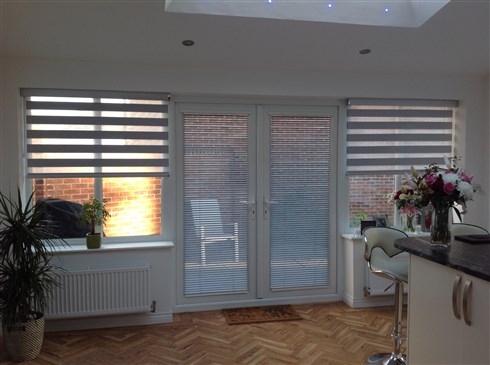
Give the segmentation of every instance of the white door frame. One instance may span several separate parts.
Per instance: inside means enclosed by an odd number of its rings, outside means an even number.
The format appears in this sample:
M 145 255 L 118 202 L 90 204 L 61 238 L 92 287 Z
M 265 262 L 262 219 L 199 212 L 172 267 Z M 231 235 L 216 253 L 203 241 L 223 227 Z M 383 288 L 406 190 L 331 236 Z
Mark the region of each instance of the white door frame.
M 296 303 L 339 300 L 337 292 L 337 250 L 336 213 L 337 201 L 336 197 L 337 145 L 338 106 L 291 106 L 278 104 L 276 105 L 208 103 L 177 103 L 175 107 L 175 127 L 176 201 L 176 276 L 177 302 L 175 312 L 193 311 L 262 304 Z M 249 213 L 248 241 L 249 289 L 247 293 L 184 297 L 184 267 L 183 263 L 184 251 L 184 185 L 183 164 L 184 152 L 183 139 L 183 113 L 245 113 L 249 115 L 249 156 L 249 203 L 255 203 L 255 214 Z M 269 228 L 264 219 L 264 201 L 269 198 L 267 190 L 270 148 L 268 143 L 270 131 L 269 117 L 271 113 L 286 115 L 328 115 L 332 118 L 331 141 L 331 170 L 329 271 L 329 288 L 318 288 L 272 292 L 269 288 L 269 269 L 267 263 L 270 258 L 268 241 L 258 246 L 257 237 L 269 237 Z

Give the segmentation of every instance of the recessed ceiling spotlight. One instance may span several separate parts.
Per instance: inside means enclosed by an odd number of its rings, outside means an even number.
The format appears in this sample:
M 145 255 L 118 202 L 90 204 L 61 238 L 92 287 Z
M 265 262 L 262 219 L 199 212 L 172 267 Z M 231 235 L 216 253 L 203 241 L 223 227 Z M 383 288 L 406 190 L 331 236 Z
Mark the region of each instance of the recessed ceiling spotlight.
M 358 52 L 362 55 L 365 55 L 370 53 L 372 52 L 371 49 L 363 49 Z
M 188 46 L 189 47 L 194 45 L 196 43 L 192 40 L 185 40 L 181 43 L 185 46 Z
M 387 13 L 389 12 L 389 8 L 385 8 L 384 10 L 386 14 Z

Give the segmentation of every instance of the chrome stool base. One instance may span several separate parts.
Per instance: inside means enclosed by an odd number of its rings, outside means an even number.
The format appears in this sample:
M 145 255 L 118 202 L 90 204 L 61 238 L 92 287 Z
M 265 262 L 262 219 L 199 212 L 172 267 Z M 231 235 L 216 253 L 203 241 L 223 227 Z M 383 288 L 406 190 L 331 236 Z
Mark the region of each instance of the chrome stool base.
M 374 354 L 370 356 L 367 360 L 366 365 L 406 365 L 406 355 L 397 355 L 393 353 L 380 353 L 378 354 Z
M 406 365 L 406 355 L 402 354 L 401 350 L 402 338 L 403 340 L 402 333 L 403 329 L 402 322 L 403 289 L 403 283 L 400 281 L 395 281 L 395 324 L 393 328 L 391 336 L 394 340 L 393 345 L 393 353 L 380 353 L 372 355 L 367 359 L 366 365 Z

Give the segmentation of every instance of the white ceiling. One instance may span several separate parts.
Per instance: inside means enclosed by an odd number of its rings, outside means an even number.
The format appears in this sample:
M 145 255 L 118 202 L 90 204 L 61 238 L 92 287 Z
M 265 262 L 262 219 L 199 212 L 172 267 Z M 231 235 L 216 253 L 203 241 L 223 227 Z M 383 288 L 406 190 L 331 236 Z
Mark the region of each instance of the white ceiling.
M 241 17 L 171 13 L 164 12 L 164 1 L 121 1 L 115 0 L 85 1 L 1 0 L 2 55 L 146 64 L 158 64 L 185 67 L 272 68 L 299 70 L 363 72 L 454 74 L 465 75 L 489 75 L 490 25 L 489 0 L 453 0 L 419 28 L 385 27 Z M 184 47 L 181 42 L 190 38 L 196 42 L 193 47 Z M 359 49 L 372 48 L 369 55 L 359 55 Z

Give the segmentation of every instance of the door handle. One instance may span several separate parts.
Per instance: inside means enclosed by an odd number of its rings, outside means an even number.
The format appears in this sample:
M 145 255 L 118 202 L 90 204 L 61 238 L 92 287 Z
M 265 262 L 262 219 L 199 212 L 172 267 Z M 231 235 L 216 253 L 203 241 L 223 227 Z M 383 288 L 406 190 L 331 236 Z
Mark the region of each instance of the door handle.
M 268 214 L 269 214 L 271 205 L 277 204 L 279 202 L 275 201 L 268 201 L 264 199 L 264 216 L 267 220 Z
M 459 289 L 461 281 L 461 276 L 457 275 L 453 283 L 452 301 L 453 311 L 454 316 L 458 319 L 462 318 L 461 317 L 459 305 L 458 306 L 459 300 Z
M 251 220 L 255 220 L 256 212 L 256 205 L 255 201 L 250 202 L 248 201 L 240 201 L 241 204 L 243 204 L 247 205 L 249 213 L 251 214 Z
M 464 285 L 463 290 L 463 314 L 464 322 L 469 326 L 471 326 L 471 322 L 469 310 L 470 295 L 472 286 L 472 281 L 468 280 L 467 280 Z

